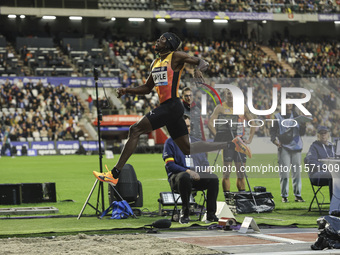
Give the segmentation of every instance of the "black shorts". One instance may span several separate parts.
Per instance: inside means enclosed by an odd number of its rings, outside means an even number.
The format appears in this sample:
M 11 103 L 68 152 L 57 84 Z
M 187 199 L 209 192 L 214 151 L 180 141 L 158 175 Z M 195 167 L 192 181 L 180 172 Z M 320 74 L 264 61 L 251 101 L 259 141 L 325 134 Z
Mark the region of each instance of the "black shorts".
M 233 162 L 237 163 L 241 162 L 246 163 L 246 155 L 242 153 L 239 153 L 235 151 L 235 144 L 231 142 L 229 142 L 227 146 L 227 149 L 223 150 L 223 156 L 224 162 L 230 162 L 235 161 Z
M 166 126 L 171 137 L 175 139 L 188 134 L 188 130 L 185 122 L 183 116 L 184 112 L 184 108 L 179 98 L 174 98 L 168 100 L 164 102 L 158 107 L 150 111 L 146 116 L 150 122 L 153 130 Z

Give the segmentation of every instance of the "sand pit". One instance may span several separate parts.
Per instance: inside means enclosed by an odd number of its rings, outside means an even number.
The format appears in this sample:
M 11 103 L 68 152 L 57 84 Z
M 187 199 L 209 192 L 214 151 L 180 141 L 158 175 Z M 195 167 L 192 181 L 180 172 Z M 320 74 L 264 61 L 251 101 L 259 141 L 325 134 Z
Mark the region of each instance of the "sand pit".
M 202 247 L 171 240 L 160 239 L 155 236 L 151 236 L 143 234 L 115 235 L 93 235 L 80 234 L 73 236 L 64 236 L 48 238 L 37 237 L 33 238 L 18 238 L 0 239 L 0 254 L 20 254 L 31 255 L 44 254 L 55 255 L 66 254 L 99 255 L 116 254 L 139 255 L 143 254 L 152 255 L 167 255 L 190 254 L 219 254 L 219 252 Z

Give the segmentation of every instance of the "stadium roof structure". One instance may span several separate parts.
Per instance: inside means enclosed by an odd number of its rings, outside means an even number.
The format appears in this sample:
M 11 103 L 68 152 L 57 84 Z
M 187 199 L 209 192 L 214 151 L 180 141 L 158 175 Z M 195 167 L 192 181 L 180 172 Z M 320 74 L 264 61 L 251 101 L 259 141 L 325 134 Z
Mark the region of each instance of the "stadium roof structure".
M 265 13 L 243 12 L 228 12 L 206 11 L 182 11 L 164 10 L 160 11 L 144 10 L 125 10 L 103 9 L 83 9 L 61 8 L 45 8 L 13 7 L 1 6 L 0 11 L 1 15 L 21 15 L 41 17 L 50 15 L 57 16 L 72 16 L 91 17 L 95 17 L 111 19 L 112 17 L 119 18 L 130 18 L 130 17 L 151 19 L 155 18 L 176 19 L 183 19 L 198 18 L 208 20 L 220 19 L 223 20 L 247 20 L 260 21 L 264 20 L 271 21 L 295 21 L 299 22 L 340 21 L 340 13 L 330 13 L 308 14 L 301 14 L 295 13 L 291 14 L 285 13 Z

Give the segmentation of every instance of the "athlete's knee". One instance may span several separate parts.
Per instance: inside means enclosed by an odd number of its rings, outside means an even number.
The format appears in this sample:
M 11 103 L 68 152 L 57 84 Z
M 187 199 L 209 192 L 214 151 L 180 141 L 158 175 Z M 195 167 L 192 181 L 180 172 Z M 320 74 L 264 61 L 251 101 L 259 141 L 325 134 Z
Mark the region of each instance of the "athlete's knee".
M 131 125 L 129 129 L 129 136 L 132 137 L 138 137 L 142 134 L 144 133 L 143 129 L 139 127 L 137 123 L 136 123 L 132 125 Z
M 226 172 L 223 172 L 222 176 L 223 174 L 223 180 L 229 180 L 230 176 L 231 173 L 228 171 L 224 171 Z

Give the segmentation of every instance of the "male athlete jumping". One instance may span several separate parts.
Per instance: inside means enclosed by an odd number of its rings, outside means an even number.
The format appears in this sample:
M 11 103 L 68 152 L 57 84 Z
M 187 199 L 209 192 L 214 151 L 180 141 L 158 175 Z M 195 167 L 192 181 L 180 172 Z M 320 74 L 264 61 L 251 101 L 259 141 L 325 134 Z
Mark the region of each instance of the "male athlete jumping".
M 209 143 L 201 141 L 194 143 L 190 146 L 188 132 L 183 116 L 184 112 L 183 106 L 179 97 L 178 90 L 181 76 L 185 63 L 197 66 L 194 72 L 194 78 L 203 79 L 202 72 L 206 70 L 209 64 L 205 61 L 196 57 L 190 56 L 184 52 L 177 51 L 181 44 L 181 41 L 178 36 L 172 33 L 166 32 L 156 41 L 155 50 L 160 56 L 151 63 L 151 72 L 145 84 L 136 88 L 121 88 L 117 89 L 118 98 L 125 94 L 137 94 L 141 95 L 150 93 L 155 86 L 160 102 L 160 106 L 154 109 L 147 114 L 139 121 L 130 127 L 128 138 L 118 161 L 114 168 L 106 173 L 102 173 L 93 171 L 96 178 L 101 181 L 117 184 L 120 172 L 123 167 L 136 148 L 140 135 L 148 133 L 156 129 L 166 126 L 170 135 L 173 140 L 185 155 L 198 153 L 221 149 L 226 147 L 226 143 Z

